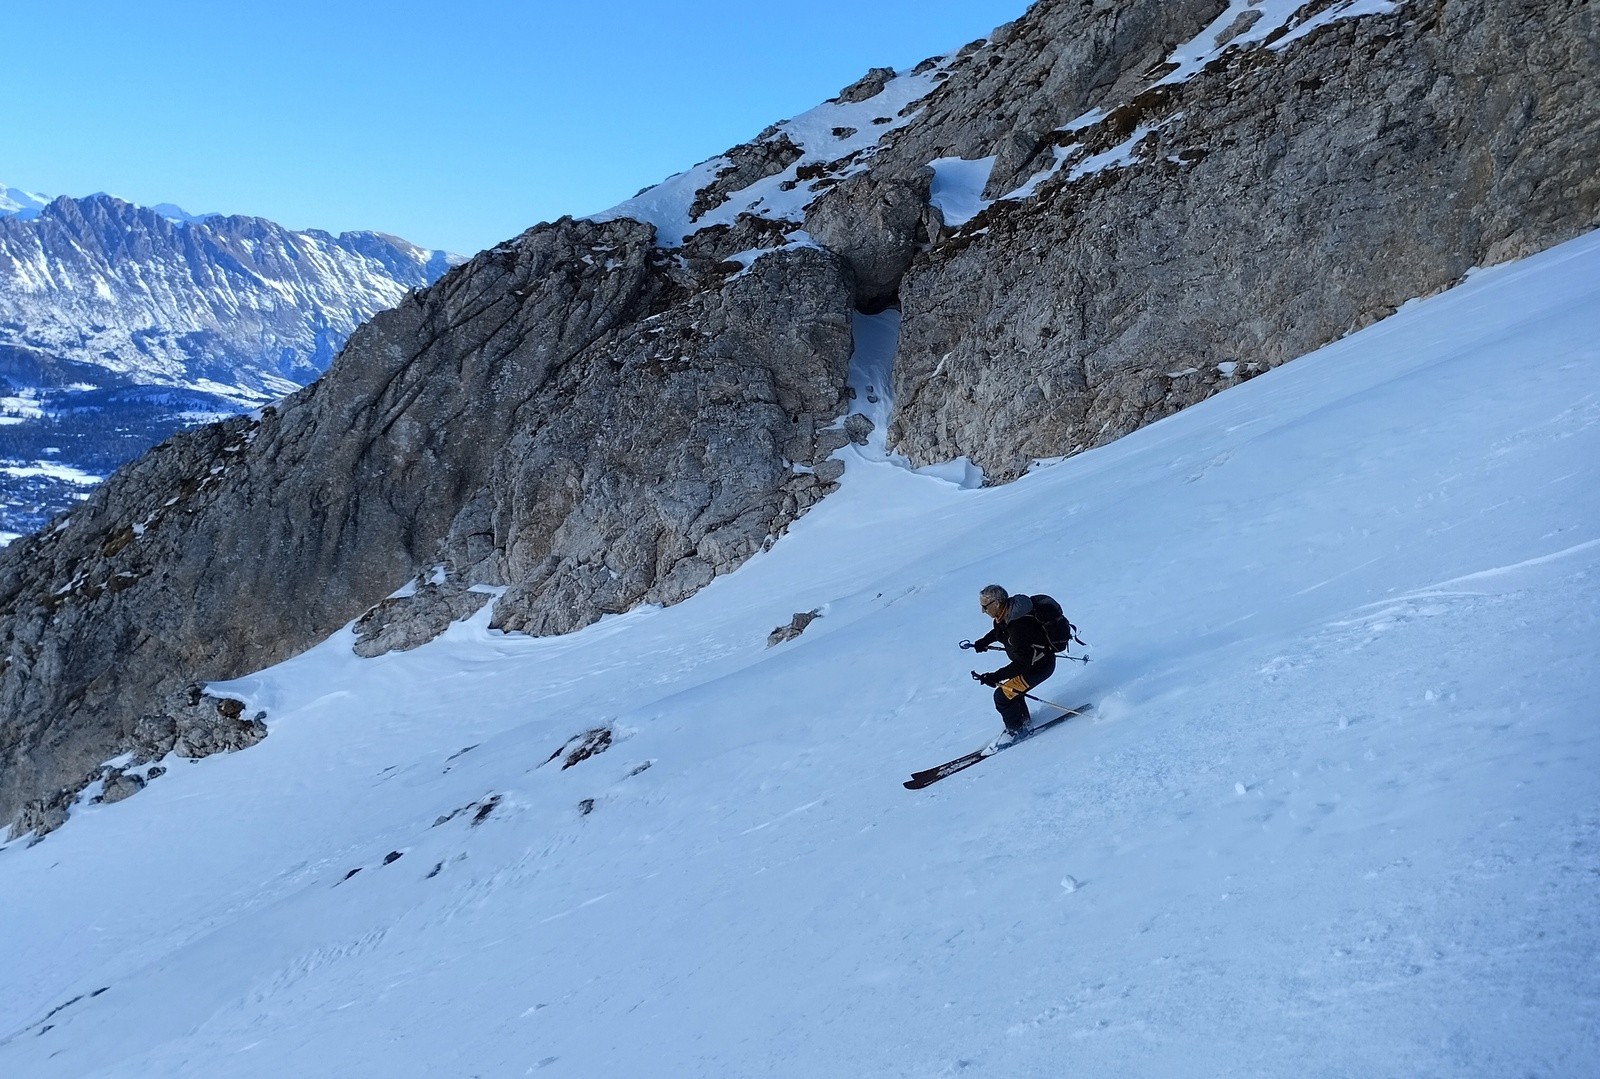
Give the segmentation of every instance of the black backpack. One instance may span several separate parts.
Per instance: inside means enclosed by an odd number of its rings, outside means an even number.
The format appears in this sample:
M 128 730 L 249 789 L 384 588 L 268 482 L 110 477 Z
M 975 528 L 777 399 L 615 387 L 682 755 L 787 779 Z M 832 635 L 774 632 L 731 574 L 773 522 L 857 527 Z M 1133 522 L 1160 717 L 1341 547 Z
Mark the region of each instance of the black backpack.
M 1084 644 L 1076 635 L 1076 628 L 1066 617 L 1059 603 L 1049 595 L 1039 594 L 1030 597 L 1035 618 L 1039 621 L 1054 652 L 1063 653 L 1067 651 L 1071 643 Z

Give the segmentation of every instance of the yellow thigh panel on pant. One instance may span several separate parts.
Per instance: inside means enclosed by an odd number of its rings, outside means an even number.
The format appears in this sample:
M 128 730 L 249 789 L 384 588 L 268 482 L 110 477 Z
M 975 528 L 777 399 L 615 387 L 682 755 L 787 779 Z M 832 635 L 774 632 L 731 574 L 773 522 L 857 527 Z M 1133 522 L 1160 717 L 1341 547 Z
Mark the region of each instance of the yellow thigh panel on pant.
M 1000 687 L 1007 700 L 1011 700 L 1026 692 L 1030 684 L 1021 676 L 1015 676 L 1002 683 Z

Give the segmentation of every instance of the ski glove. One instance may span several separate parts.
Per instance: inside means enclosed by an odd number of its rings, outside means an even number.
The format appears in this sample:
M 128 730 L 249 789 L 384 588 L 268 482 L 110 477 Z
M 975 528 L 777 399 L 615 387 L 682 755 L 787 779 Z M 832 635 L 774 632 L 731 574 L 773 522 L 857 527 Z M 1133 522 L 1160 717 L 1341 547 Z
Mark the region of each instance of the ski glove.
M 997 686 L 1000 682 L 999 672 L 989 672 L 979 675 L 978 680 L 984 685 L 991 688 Z

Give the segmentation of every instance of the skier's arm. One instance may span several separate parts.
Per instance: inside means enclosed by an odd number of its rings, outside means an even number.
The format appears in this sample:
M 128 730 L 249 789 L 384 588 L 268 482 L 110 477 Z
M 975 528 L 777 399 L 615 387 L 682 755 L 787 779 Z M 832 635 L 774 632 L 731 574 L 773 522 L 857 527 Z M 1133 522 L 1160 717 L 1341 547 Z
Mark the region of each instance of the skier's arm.
M 977 651 L 981 652 L 994 645 L 999 641 L 1001 631 L 1000 627 L 997 623 L 994 628 L 988 633 L 982 636 L 972 643 Z

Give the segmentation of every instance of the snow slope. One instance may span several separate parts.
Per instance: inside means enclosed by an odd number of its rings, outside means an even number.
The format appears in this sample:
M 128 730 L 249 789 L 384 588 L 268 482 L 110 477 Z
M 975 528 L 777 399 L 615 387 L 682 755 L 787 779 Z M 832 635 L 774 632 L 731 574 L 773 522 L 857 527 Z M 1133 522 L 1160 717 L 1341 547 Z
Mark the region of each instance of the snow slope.
M 1582 1076 L 1600 1054 L 1600 589 L 1600 345 L 1600 233 L 1495 271 L 1119 441 L 994 489 L 970 489 L 850 448 L 845 483 L 768 552 L 676 608 L 639 610 L 556 640 L 502 636 L 478 617 L 414 653 L 356 661 L 347 630 L 301 658 L 225 688 L 270 711 L 271 736 L 254 750 L 171 768 L 129 801 L 83 807 L 44 843 L 0 848 L 0 1074 L 22 1076 L 744 1076 Z M 998 725 L 956 642 L 984 630 L 975 595 L 989 581 L 1057 594 L 1093 645 L 1093 664 L 1061 670 L 1040 694 L 1098 709 L 921 793 L 900 788 L 908 773 L 982 744 Z M 612 746 L 567 768 L 551 755 L 600 724 Z M 797 641 L 766 649 L 768 630 L 811 608 L 823 613 Z M 862 372 L 880 367 L 892 322 L 864 323 Z

